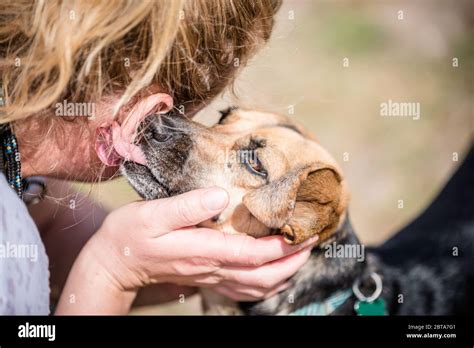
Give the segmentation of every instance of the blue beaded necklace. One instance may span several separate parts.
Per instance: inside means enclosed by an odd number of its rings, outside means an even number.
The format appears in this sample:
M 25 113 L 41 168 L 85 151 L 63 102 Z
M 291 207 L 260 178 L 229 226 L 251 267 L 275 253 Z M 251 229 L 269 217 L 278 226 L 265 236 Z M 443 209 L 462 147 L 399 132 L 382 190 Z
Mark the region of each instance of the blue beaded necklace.
M 4 172 L 9 185 L 14 189 L 18 196 L 22 199 L 23 193 L 23 188 L 24 182 L 21 175 L 21 159 L 16 138 L 12 131 L 9 123 L 4 125 L 0 126 L 0 145 L 1 149 L 0 154 L 0 167 Z
M 23 181 L 21 175 L 21 160 L 17 140 L 11 129 L 10 124 L 0 124 L 0 171 L 4 171 L 7 179 L 8 183 L 21 199 L 23 195 Z M 5 106 L 3 89 L 0 88 L 0 106 Z
M 44 179 L 40 177 L 31 177 L 26 179 L 22 179 L 21 170 L 21 158 L 16 137 L 11 128 L 10 124 L 0 124 L 0 172 L 4 172 L 9 185 L 17 194 L 20 199 L 23 199 L 26 204 L 35 204 L 42 200 L 45 196 L 46 190 Z M 0 86 L 0 107 L 5 105 L 3 90 Z

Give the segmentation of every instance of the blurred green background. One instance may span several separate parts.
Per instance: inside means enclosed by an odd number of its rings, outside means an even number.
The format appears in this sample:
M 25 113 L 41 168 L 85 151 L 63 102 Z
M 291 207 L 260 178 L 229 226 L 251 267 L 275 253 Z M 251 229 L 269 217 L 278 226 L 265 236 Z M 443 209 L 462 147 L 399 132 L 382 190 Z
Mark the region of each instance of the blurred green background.
M 436 195 L 461 162 L 473 139 L 473 46 L 474 1 L 335 1 L 295 0 L 285 2 L 277 16 L 277 25 L 270 42 L 241 73 L 235 87 L 238 100 L 230 94 L 224 95 L 200 113 L 195 119 L 210 125 L 218 119 L 218 111 L 232 103 L 289 114 L 314 132 L 320 141 L 340 163 L 348 180 L 351 193 L 350 215 L 357 232 L 363 243 L 374 244 L 382 242 L 418 215 Z M 92 186 L 92 196 L 111 210 L 138 198 L 123 179 Z M 401 102 L 418 102 L 421 106 L 421 117 L 418 121 L 408 117 L 380 117 L 380 104 L 389 100 Z M 199 299 L 196 295 L 183 304 L 175 303 L 140 309 L 134 313 L 199 314 Z M 459 67 L 453 67 L 453 58 L 458 58 Z M 90 187 L 81 184 L 82 189 L 89 191 Z M 399 208 L 399 200 L 403 200 L 403 208 Z

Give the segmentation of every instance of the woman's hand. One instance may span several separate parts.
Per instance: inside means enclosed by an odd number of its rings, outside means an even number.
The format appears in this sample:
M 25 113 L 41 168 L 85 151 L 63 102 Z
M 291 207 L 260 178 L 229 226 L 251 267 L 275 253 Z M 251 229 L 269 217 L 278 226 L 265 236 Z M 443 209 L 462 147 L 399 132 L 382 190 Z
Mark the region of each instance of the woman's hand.
M 111 213 L 106 219 L 100 230 L 94 235 L 85 247 L 72 270 L 58 307 L 58 313 L 74 313 L 80 308 L 80 312 L 115 313 L 126 312 L 139 288 L 153 283 L 170 282 L 189 286 L 212 287 L 218 292 L 238 301 L 253 301 L 269 297 L 285 288 L 287 281 L 306 261 L 317 238 L 296 246 L 287 245 L 280 236 L 271 236 L 258 239 L 244 235 L 231 235 L 205 228 L 199 228 L 194 226 L 220 213 L 228 205 L 228 195 L 224 190 L 216 188 L 193 191 L 167 199 L 131 203 Z M 81 290 L 81 305 L 72 310 L 67 302 L 68 292 L 81 287 L 80 276 L 85 277 L 93 284 L 82 283 L 82 287 L 94 286 L 93 295 L 97 300 L 87 305 L 87 290 Z

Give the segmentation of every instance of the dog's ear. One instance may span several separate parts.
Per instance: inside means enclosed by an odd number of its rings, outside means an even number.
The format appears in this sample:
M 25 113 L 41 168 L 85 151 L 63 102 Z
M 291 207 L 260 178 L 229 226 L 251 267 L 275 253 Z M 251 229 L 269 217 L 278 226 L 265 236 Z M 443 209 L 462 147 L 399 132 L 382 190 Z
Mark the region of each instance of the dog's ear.
M 340 218 L 345 209 L 346 205 L 341 177 L 334 167 L 320 163 L 315 164 L 295 170 L 284 177 L 246 194 L 243 198 L 243 203 L 255 217 L 267 226 L 271 228 L 279 229 L 284 236 L 287 243 L 292 244 L 298 244 L 317 234 L 320 236 L 320 242 L 328 238 L 336 229 Z

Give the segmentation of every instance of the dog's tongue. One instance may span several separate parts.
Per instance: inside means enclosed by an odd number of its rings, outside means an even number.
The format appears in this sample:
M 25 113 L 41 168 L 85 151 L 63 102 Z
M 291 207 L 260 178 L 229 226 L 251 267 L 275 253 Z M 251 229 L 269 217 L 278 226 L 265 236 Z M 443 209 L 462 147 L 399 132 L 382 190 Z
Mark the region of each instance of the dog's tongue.
M 118 153 L 115 150 L 112 144 L 112 136 L 110 127 L 99 127 L 96 132 L 95 150 L 99 158 L 102 162 L 108 166 L 117 166 L 121 163 L 122 159 Z
M 118 166 L 123 160 L 132 161 L 144 165 L 146 164 L 146 159 L 144 154 L 140 148 L 134 144 L 135 133 L 140 122 L 148 115 L 153 112 L 164 113 L 168 112 L 173 106 L 173 100 L 168 94 L 158 93 L 149 96 L 140 101 L 133 107 L 125 121 L 120 125 L 115 120 L 111 123 L 105 123 L 97 129 L 95 148 L 97 154 L 100 160 L 108 166 Z
M 102 162 L 108 166 L 118 166 L 123 160 L 132 161 L 144 165 L 146 164 L 146 158 L 142 151 L 137 145 L 130 143 L 126 137 L 124 136 L 121 128 L 116 121 L 111 126 L 101 127 L 98 129 L 97 133 L 95 148 L 99 158 Z

